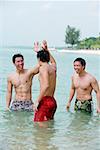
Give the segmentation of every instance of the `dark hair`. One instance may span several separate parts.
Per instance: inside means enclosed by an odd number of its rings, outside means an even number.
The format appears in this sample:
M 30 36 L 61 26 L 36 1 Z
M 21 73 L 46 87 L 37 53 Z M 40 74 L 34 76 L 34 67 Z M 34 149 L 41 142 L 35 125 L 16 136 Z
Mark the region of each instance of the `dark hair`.
M 79 57 L 80 58 L 76 58 L 74 61 L 74 63 L 77 61 L 81 63 L 82 67 L 83 65 L 85 70 L 86 62 L 84 59 Z
M 50 57 L 49 52 L 44 50 L 41 50 L 37 52 L 37 58 L 41 59 L 40 60 L 40 61 L 45 62 L 49 62 L 50 61 Z
M 12 58 L 12 62 L 15 63 L 15 59 L 18 57 L 21 57 L 24 61 L 24 58 L 22 54 L 14 54 Z

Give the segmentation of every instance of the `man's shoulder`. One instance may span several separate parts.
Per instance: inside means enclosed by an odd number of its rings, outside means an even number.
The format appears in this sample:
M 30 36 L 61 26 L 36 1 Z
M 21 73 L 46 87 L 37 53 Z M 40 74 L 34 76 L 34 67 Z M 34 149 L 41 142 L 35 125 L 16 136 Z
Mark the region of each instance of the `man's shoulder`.
M 39 70 L 43 70 L 48 68 L 48 65 L 43 66 L 45 65 L 41 65 L 39 69 Z
M 71 77 L 73 79 L 79 76 L 77 75 L 79 74 L 74 73 L 73 73 Z
M 43 72 L 47 72 L 48 71 L 50 66 L 49 65 L 49 64 L 41 66 L 40 65 L 39 72 L 42 73 Z
M 95 78 L 93 75 L 87 72 L 86 74 L 88 78 L 90 78 L 92 80 L 96 79 Z
M 95 77 L 96 76 L 91 75 L 93 74 L 87 73 L 87 77 L 88 81 L 92 82 L 90 83 L 95 82 L 97 81 Z
M 16 73 L 14 72 L 11 73 L 7 76 L 10 77 L 15 76 Z
M 9 74 L 7 78 L 8 80 L 12 80 L 12 77 L 13 79 L 16 74 L 17 73 L 13 72 Z

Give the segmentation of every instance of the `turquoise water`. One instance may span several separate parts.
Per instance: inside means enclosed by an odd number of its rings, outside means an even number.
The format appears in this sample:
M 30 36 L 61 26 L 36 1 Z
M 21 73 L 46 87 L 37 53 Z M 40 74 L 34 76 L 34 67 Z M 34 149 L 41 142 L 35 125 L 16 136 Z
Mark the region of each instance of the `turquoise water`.
M 65 150 L 69 149 L 74 150 L 100 150 L 100 116 L 96 112 L 96 98 L 95 93 L 93 93 L 94 101 L 94 110 L 92 115 L 82 113 L 78 112 L 77 113 L 73 111 L 74 100 L 73 100 L 70 111 L 66 113 L 66 103 L 68 99 L 71 80 L 71 76 L 73 72 L 73 66 L 72 61 L 77 57 L 83 57 L 87 62 L 87 68 L 86 66 L 87 71 L 94 75 L 100 81 L 100 68 L 99 70 L 100 62 L 100 56 L 95 55 L 81 54 L 55 52 L 53 50 L 52 53 L 55 58 L 57 62 L 57 85 L 55 95 L 56 101 L 57 99 L 58 107 L 55 116 L 55 120 L 44 124 L 48 127 L 40 127 L 34 124 L 32 120 L 33 118 L 33 113 L 25 112 L 5 112 L 5 108 L 6 86 L 7 84 L 6 80 L 9 73 L 13 72 L 15 69 L 12 63 L 11 59 L 14 53 L 18 53 L 19 52 L 23 54 L 25 58 L 25 67 L 30 68 L 34 66 L 37 62 L 36 55 L 31 49 L 0 49 L 0 106 L 0 150 Z M 33 85 L 32 89 L 33 93 L 33 102 L 37 97 L 39 92 L 39 88 L 38 75 L 33 80 Z

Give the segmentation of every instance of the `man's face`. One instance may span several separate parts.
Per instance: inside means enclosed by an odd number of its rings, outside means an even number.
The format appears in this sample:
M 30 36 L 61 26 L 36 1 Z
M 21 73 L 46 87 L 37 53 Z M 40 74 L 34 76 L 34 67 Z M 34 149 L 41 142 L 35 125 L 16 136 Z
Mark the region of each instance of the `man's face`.
M 78 75 L 79 74 L 82 73 L 83 69 L 84 71 L 84 66 L 82 66 L 82 65 L 79 61 L 75 61 L 74 64 L 74 69 Z
M 24 66 L 24 61 L 22 57 L 18 57 L 15 59 L 15 63 L 14 63 L 17 69 L 17 70 L 22 71 Z

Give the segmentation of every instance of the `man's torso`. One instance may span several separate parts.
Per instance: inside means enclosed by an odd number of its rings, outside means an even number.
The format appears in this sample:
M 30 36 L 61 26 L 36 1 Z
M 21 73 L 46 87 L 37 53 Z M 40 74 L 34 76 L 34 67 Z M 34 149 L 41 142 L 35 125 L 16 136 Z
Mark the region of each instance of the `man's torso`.
M 73 81 L 76 92 L 76 96 L 78 100 L 84 100 L 82 101 L 87 100 L 88 100 L 92 98 L 91 91 L 92 93 L 92 85 L 91 87 L 92 76 L 90 74 L 86 73 L 84 76 L 80 77 L 76 74 L 73 76 Z
M 31 100 L 31 93 L 32 79 L 32 78 L 33 77 L 28 74 L 28 70 L 25 70 L 24 73 L 21 74 L 15 73 L 11 75 L 11 80 L 13 87 L 14 85 L 15 93 L 15 100 L 27 100 L 27 99 Z

